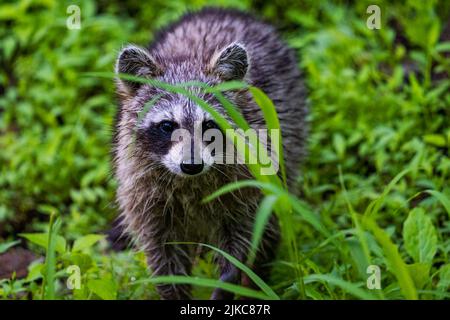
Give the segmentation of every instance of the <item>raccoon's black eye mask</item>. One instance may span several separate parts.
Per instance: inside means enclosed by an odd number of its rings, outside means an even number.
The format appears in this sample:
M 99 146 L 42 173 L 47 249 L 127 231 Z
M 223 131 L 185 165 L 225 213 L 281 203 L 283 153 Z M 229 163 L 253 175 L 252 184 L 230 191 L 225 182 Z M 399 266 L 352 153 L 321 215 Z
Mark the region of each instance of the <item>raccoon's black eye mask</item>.
M 170 149 L 173 143 L 171 139 L 172 132 L 179 126 L 177 124 L 171 121 L 163 121 L 159 123 L 153 123 L 148 127 L 138 133 L 139 139 L 144 145 L 147 148 L 153 153 L 159 155 L 163 155 L 167 153 Z
M 167 134 L 171 134 L 178 126 L 175 122 L 166 120 L 168 121 L 163 121 L 158 124 L 158 127 L 160 131 Z

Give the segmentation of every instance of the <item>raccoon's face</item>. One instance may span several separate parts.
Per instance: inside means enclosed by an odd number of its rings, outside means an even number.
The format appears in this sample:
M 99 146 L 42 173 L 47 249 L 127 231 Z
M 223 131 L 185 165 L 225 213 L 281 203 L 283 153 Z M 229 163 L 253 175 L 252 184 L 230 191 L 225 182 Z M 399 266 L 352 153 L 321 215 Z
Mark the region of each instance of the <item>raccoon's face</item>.
M 148 160 L 150 164 L 162 166 L 172 173 L 177 175 L 186 177 L 199 175 L 208 171 L 218 160 L 223 161 L 228 142 L 210 114 L 183 95 L 168 92 L 151 85 L 122 80 L 118 80 L 118 91 L 123 100 L 121 113 L 126 113 L 134 121 L 135 133 L 135 145 L 140 159 Z M 246 50 L 242 45 L 234 43 L 212 55 L 210 63 L 203 67 L 188 60 L 177 59 L 163 66 L 154 59 L 147 50 L 133 46 L 126 47 L 119 55 L 116 66 L 116 73 L 126 74 L 153 79 L 174 84 L 190 81 L 200 81 L 211 85 L 230 80 L 243 80 L 248 68 L 248 59 Z M 192 87 L 191 91 L 210 105 L 217 111 L 226 117 L 224 109 L 212 94 L 206 94 Z M 232 95 L 227 97 L 232 100 L 237 98 Z M 151 100 L 151 107 L 146 107 Z
M 207 172 L 214 163 L 214 151 L 209 148 L 210 143 L 215 139 L 211 137 L 211 133 L 215 137 L 222 139 L 223 135 L 219 128 L 209 114 L 183 96 L 175 95 L 166 95 L 149 110 L 143 117 L 142 121 L 136 128 L 138 142 L 135 146 L 143 152 L 148 153 L 149 159 L 162 165 L 172 173 L 183 176 L 194 176 Z

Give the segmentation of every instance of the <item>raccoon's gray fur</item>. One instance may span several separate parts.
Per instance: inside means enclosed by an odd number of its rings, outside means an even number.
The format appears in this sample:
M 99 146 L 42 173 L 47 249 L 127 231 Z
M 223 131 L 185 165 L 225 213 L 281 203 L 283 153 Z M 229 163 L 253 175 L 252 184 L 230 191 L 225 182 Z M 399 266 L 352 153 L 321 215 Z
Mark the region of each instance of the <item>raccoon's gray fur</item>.
M 176 163 L 166 161 L 174 146 L 161 131 L 164 120 L 170 120 L 169 126 L 177 126 L 191 130 L 195 119 L 203 123 L 212 117 L 184 96 L 168 93 L 151 85 L 134 83 L 117 79 L 119 102 L 114 143 L 115 173 L 119 183 L 117 197 L 126 230 L 132 234 L 147 256 L 153 275 L 189 275 L 196 250 L 192 245 L 174 245 L 167 242 L 197 242 L 213 244 L 246 263 L 256 209 L 261 198 L 260 191 L 250 188 L 241 189 L 204 205 L 200 200 L 231 181 L 251 178 L 244 165 L 214 165 L 204 174 L 187 177 L 177 171 Z M 119 53 L 115 72 L 138 75 L 174 84 L 190 81 L 201 81 L 212 85 L 228 80 L 243 80 L 263 90 L 273 101 L 276 106 L 282 129 L 287 171 L 291 187 L 298 173 L 299 162 L 303 155 L 306 132 L 305 118 L 307 113 L 305 91 L 295 57 L 295 53 L 282 42 L 273 27 L 256 19 L 251 15 L 234 10 L 209 8 L 185 15 L 177 22 L 160 32 L 148 49 L 128 45 Z M 253 267 L 257 273 L 266 275 L 266 266 L 273 257 L 279 238 L 279 229 L 276 217 L 271 217 Z M 233 101 L 253 128 L 265 128 L 263 114 L 245 89 L 226 94 Z M 190 287 L 186 285 L 162 285 L 157 288 L 163 299 L 190 299 Z M 234 283 L 246 280 L 231 263 L 219 256 L 218 263 L 222 280 Z M 146 102 L 159 95 L 159 99 L 138 124 L 138 116 Z M 225 111 L 212 95 L 197 93 L 224 116 Z M 232 298 L 229 293 L 216 289 L 213 294 L 214 299 Z

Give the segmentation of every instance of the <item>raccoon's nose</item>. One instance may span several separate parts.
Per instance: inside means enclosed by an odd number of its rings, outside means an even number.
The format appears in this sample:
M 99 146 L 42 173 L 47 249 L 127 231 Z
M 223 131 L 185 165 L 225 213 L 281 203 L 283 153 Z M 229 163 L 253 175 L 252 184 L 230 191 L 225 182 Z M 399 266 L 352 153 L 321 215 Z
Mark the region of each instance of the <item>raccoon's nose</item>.
M 180 167 L 183 173 L 191 175 L 194 175 L 200 173 L 203 169 L 204 165 L 203 161 L 201 164 L 185 163 L 181 163 Z

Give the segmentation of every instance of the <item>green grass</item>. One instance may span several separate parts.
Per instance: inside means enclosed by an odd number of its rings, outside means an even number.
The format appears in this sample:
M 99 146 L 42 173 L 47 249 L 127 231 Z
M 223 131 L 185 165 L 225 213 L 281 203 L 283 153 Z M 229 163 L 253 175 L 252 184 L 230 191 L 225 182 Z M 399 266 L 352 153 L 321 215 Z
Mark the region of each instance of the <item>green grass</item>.
M 131 2 L 126 10 L 115 1 L 95 3 L 81 0 L 82 30 L 72 31 L 65 29 L 66 4 L 60 2 L 32 3 L 22 1 L 0 4 L 0 61 L 5 67 L 0 70 L 0 197 L 0 254 L 17 245 L 21 234 L 30 249 L 47 258 L 30 265 L 27 278 L 0 279 L 0 298 L 69 299 L 158 299 L 154 286 L 155 282 L 180 282 L 193 284 L 195 298 L 208 298 L 214 286 L 219 285 L 238 294 L 268 299 L 449 299 L 450 163 L 448 156 L 450 148 L 450 83 L 449 42 L 438 42 L 439 36 L 448 20 L 449 4 L 444 1 L 427 2 L 412 0 L 396 4 L 381 0 L 382 26 L 381 30 L 370 30 L 365 27 L 366 9 L 370 2 L 331 1 L 263 2 L 256 7 L 251 0 L 233 4 L 254 10 L 280 27 L 285 38 L 298 51 L 309 92 L 311 133 L 308 143 L 309 154 L 302 166 L 298 185 L 302 195 L 297 197 L 285 190 L 285 177 L 259 175 L 259 164 L 250 168 L 256 180 L 242 181 L 211 192 L 206 201 L 239 188 L 260 188 L 264 195 L 258 212 L 252 244 L 255 248 L 267 217 L 272 211 L 280 217 L 283 242 L 273 266 L 272 277 L 266 284 L 243 264 L 219 251 L 258 284 L 259 291 L 217 283 L 218 275 L 210 254 L 199 260 L 191 278 L 168 277 L 151 279 L 143 254 L 129 249 L 118 253 L 110 251 L 106 241 L 99 233 L 106 230 L 117 213 L 113 204 L 116 185 L 110 174 L 109 147 L 115 104 L 111 73 L 118 50 L 127 42 L 145 44 L 159 27 L 174 19 L 188 7 L 188 1 Z M 249 88 L 262 111 L 268 128 L 279 128 L 272 102 L 256 88 Z M 210 89 L 219 98 L 236 124 L 243 128 L 248 126 L 238 112 L 225 100 L 221 92 L 242 85 L 231 83 Z M 367 265 L 378 265 L 381 272 L 381 290 L 367 290 Z M 71 265 L 80 266 L 81 289 L 66 289 L 67 269 Z M 165 89 L 190 95 L 182 85 Z M 205 102 L 190 96 L 200 107 L 213 111 Z M 197 1 L 196 7 L 215 2 Z M 223 128 L 229 125 L 217 118 Z

